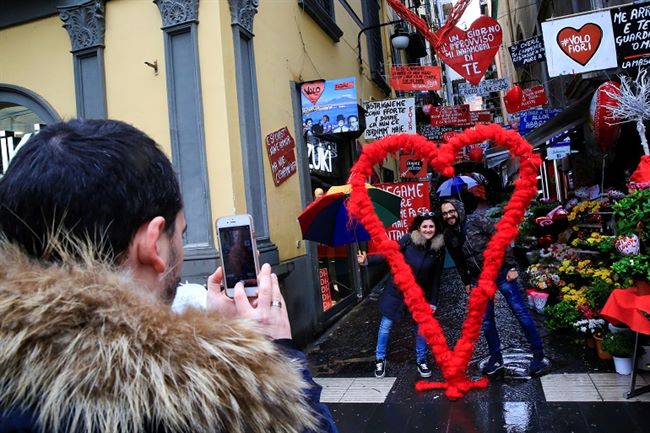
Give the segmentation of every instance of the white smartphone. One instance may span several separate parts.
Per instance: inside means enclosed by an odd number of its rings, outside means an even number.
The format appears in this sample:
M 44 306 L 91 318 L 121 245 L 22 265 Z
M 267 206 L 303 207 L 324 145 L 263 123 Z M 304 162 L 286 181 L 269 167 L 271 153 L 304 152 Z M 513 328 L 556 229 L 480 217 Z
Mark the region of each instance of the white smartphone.
M 252 217 L 247 214 L 219 217 L 216 222 L 216 227 L 223 272 L 226 295 L 232 298 L 234 294 L 234 287 L 238 282 L 243 281 L 247 296 L 252 297 L 257 296 L 258 292 L 257 276 L 259 272 L 259 265 Z

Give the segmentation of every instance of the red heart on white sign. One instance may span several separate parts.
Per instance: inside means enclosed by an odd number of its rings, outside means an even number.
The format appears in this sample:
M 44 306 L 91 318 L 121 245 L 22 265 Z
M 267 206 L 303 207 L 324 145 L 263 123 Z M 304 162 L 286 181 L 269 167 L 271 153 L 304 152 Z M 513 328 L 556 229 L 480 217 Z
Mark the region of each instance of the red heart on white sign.
M 502 41 L 502 31 L 499 23 L 493 18 L 486 16 L 482 16 L 473 22 L 468 30 L 464 31 L 456 27 L 447 33 L 437 53 L 444 63 L 448 65 L 473 85 L 477 85 L 493 61 Z
M 585 66 L 596 53 L 601 43 L 603 32 L 599 25 L 592 23 L 587 23 L 578 30 L 571 27 L 566 27 L 559 31 L 556 38 L 558 45 L 565 54 L 580 65 Z
M 325 82 L 321 80 L 322 81 L 316 81 L 304 83 L 302 84 L 301 89 L 302 93 L 314 104 L 318 101 L 324 90 Z

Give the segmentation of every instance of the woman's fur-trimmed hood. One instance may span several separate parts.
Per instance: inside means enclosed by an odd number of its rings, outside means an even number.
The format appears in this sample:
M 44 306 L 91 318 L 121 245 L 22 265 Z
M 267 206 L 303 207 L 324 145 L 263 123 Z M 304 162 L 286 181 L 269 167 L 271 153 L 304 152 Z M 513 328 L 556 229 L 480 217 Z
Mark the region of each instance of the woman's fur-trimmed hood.
M 438 251 L 444 247 L 444 238 L 442 234 L 435 234 L 431 241 L 430 250 Z M 413 242 L 416 245 L 423 247 L 426 245 L 426 240 L 419 230 L 413 230 L 410 235 Z
M 0 242 L 0 406 L 0 410 L 21 406 L 34 410 L 41 425 L 52 431 L 140 432 L 161 427 L 167 431 L 202 432 L 295 432 L 314 425 L 314 417 L 304 397 L 305 383 L 300 376 L 299 363 L 279 353 L 274 345 L 255 329 L 254 324 L 240 320 L 228 320 L 199 311 L 190 311 L 181 316 L 174 315 L 168 306 L 143 296 L 129 275 L 89 261 L 84 264 L 46 264 L 29 258 L 12 246 Z

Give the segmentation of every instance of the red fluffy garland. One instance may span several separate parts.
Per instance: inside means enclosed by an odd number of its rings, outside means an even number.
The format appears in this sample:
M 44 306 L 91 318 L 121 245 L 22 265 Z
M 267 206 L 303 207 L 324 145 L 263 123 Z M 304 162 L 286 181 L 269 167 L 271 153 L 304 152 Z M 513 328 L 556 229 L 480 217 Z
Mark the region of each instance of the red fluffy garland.
M 502 266 L 506 249 L 515 238 L 526 209 L 531 201 L 537 194 L 537 176 L 541 161 L 532 148 L 518 133 L 504 129 L 497 125 L 479 125 L 456 136 L 439 148 L 421 136 L 404 134 L 388 136 L 365 146 L 356 164 L 352 167 L 349 182 L 352 186 L 352 192 L 347 204 L 350 214 L 359 220 L 370 234 L 379 252 L 385 255 L 390 266 L 396 284 L 404 294 L 405 303 L 430 347 L 446 382 L 418 381 L 415 390 L 444 389 L 448 398 L 457 399 L 473 388 L 486 387 L 488 382 L 486 377 L 473 382 L 466 374 L 470 358 L 480 333 L 483 316 L 488 299 L 492 297 L 497 289 L 495 281 Z M 484 266 L 480 275 L 477 289 L 473 290 L 470 297 L 468 314 L 462 328 L 461 336 L 452 352 L 441 328 L 414 277 L 410 267 L 406 264 L 397 243 L 387 237 L 383 224 L 374 211 L 364 182 L 372 173 L 372 167 L 382 162 L 388 154 L 400 151 L 407 153 L 412 152 L 428 163 L 437 171 L 447 177 L 454 176 L 453 164 L 459 150 L 465 146 L 481 142 L 489 139 L 498 146 L 507 148 L 513 157 L 520 157 L 519 179 L 515 183 L 515 189 L 510 201 L 505 207 L 503 217 L 496 225 L 496 232 L 490 240 L 484 254 Z

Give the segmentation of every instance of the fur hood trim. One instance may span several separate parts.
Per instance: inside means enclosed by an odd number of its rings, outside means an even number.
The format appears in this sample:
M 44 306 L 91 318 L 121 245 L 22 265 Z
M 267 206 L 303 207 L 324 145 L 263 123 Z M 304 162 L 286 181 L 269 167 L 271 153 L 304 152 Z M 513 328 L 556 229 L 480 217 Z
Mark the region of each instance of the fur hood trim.
M 438 251 L 444 247 L 444 236 L 441 234 L 436 234 L 432 239 L 430 250 Z M 422 247 L 426 244 L 426 240 L 422 234 L 418 230 L 414 230 L 411 234 L 411 238 L 414 244 Z
M 301 378 L 299 361 L 284 356 L 249 321 L 224 319 L 214 314 L 191 310 L 180 316 L 174 315 L 168 306 L 144 296 L 129 274 L 85 259 L 82 264 L 47 264 L 29 258 L 12 245 L 0 244 L 0 410 L 20 406 L 34 410 L 42 427 L 51 431 L 110 432 L 139 432 L 158 429 L 182 432 L 296 432 L 315 426 L 315 418 L 304 397 L 307 384 Z

